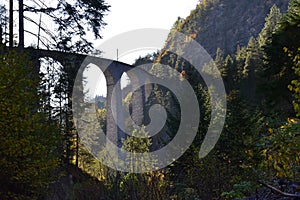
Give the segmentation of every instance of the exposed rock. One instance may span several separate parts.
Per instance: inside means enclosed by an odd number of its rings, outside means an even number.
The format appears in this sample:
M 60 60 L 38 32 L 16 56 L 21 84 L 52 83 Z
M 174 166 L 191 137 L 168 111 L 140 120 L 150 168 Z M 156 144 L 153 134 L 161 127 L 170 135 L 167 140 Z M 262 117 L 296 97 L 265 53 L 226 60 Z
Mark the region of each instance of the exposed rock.
M 188 35 L 192 36 L 214 57 L 215 54 L 218 47 L 222 49 L 225 55 L 235 53 L 238 46 L 246 46 L 251 36 L 257 37 L 263 27 L 265 22 L 265 18 L 269 12 L 271 7 L 275 4 L 281 9 L 281 13 L 287 10 L 289 0 L 237 0 L 208 0 L 199 4 L 195 10 L 179 25 L 178 30 Z

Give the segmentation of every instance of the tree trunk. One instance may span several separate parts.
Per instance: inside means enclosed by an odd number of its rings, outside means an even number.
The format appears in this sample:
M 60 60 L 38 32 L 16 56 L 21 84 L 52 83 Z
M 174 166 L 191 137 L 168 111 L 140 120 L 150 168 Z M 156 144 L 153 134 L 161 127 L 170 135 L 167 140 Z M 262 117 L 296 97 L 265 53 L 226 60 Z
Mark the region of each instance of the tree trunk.
M 37 45 L 37 49 L 39 49 L 40 39 L 41 23 L 42 14 L 40 14 L 39 24 L 38 33 L 38 38 Z
M 24 48 L 24 7 L 23 0 L 19 0 L 19 48 L 22 49 Z
M 2 35 L 3 37 L 3 30 L 1 24 L 0 26 L 0 46 L 2 46 L 3 42 L 2 44 L 3 39 Z
M 79 167 L 78 161 L 79 159 L 79 135 L 77 130 L 76 133 L 76 166 Z
M 12 48 L 13 46 L 13 0 L 10 0 L 9 3 L 9 47 Z

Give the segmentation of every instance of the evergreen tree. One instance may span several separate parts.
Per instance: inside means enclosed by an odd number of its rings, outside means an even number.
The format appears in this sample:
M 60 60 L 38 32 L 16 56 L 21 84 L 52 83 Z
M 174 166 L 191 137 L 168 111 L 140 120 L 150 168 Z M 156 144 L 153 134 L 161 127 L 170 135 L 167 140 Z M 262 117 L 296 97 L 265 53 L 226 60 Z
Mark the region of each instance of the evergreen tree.
M 27 60 L 25 55 L 21 55 L 14 52 L 9 52 L 0 56 L 0 122 L 0 150 L 0 164 L 1 168 L 0 173 L 1 180 L 0 195 L 0 199 L 40 199 L 44 195 L 49 183 L 57 178 L 57 174 L 53 173 L 60 163 L 60 159 L 59 150 L 61 143 L 57 124 L 47 118 L 46 114 L 40 109 L 40 100 L 43 98 L 37 93 L 38 81 L 34 76 L 31 63 Z
M 96 39 L 101 38 L 100 31 L 105 24 L 103 20 L 104 14 L 108 11 L 109 7 L 103 0 L 97 0 L 93 1 L 85 0 L 68 1 L 64 0 L 58 0 L 52 3 L 52 7 L 48 5 L 44 2 L 39 0 L 23 4 L 23 0 L 19 1 L 19 46 L 24 47 L 24 32 L 28 33 L 37 37 L 39 42 L 43 43 L 46 48 L 53 48 L 64 51 L 74 52 L 89 53 L 93 51 L 93 45 L 86 35 L 89 33 L 93 34 Z M 45 18 L 55 24 L 55 30 L 50 30 L 42 23 L 37 21 L 27 12 L 35 14 L 40 14 L 40 19 Z M 34 33 L 30 30 L 24 29 L 24 21 L 27 21 L 37 26 L 39 30 L 38 33 Z M 40 31 L 44 33 L 41 37 Z M 12 33 L 12 30 L 8 31 Z
M 300 80 L 299 82 L 300 72 L 300 47 L 299 47 L 296 55 L 295 56 L 293 61 L 294 63 L 293 69 L 294 69 L 296 76 L 298 79 L 292 80 L 291 85 L 289 85 L 289 89 L 293 92 L 294 92 L 294 100 L 293 102 L 294 108 L 296 112 L 297 117 L 300 117 Z
M 278 24 L 282 19 L 282 15 L 280 9 L 275 5 L 273 5 L 270 10 L 270 12 L 265 19 L 265 23 L 264 27 L 260 33 L 258 37 L 258 43 L 260 47 L 264 47 L 270 40 L 272 35 L 276 30 L 277 26 L 278 28 Z
M 295 75 L 291 66 L 293 66 L 293 59 L 300 45 L 300 30 L 299 32 L 300 15 L 298 11 L 299 9 L 299 4 L 300 4 L 298 0 L 291 0 L 289 7 L 288 12 L 284 15 L 283 20 L 269 42 L 264 49 L 266 56 L 264 60 L 264 65 L 262 70 L 260 73 L 261 75 L 260 90 L 264 97 L 264 105 L 266 109 L 269 113 L 274 112 L 281 112 L 282 117 L 292 116 L 294 112 L 291 105 L 292 97 L 290 92 L 287 87 L 290 83 L 295 77 Z
M 123 176 L 120 184 L 123 196 L 123 199 L 148 199 L 150 200 L 163 199 L 167 198 L 165 188 L 166 186 L 164 180 L 164 169 L 159 171 L 142 173 L 137 174 L 135 173 L 129 173 Z M 142 159 L 138 158 L 137 153 L 146 153 L 146 154 L 150 151 L 150 147 L 152 143 L 150 138 L 147 138 L 148 133 L 145 130 L 143 125 L 140 131 L 136 129 L 133 132 L 131 137 L 127 137 L 123 142 L 122 150 L 133 153 L 132 157 L 126 157 L 126 160 L 131 168 L 131 170 L 136 170 L 139 168 L 143 170 L 148 170 L 149 166 L 149 163 L 155 164 L 156 159 L 149 156 L 142 156 Z M 139 138 L 141 137 L 147 137 L 145 138 Z

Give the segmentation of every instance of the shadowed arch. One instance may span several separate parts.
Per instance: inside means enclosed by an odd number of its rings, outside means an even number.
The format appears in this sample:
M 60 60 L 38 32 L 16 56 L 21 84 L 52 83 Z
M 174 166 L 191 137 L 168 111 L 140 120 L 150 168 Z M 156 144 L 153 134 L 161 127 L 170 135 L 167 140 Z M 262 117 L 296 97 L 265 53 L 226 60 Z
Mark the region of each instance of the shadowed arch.
M 58 51 L 53 51 L 30 48 L 25 48 L 24 51 L 35 64 L 35 71 L 37 75 L 40 70 L 39 59 L 46 57 L 51 58 L 61 64 L 69 77 L 69 83 L 67 84 L 74 86 L 74 82 L 76 78 L 83 79 L 83 70 L 90 64 L 97 66 L 104 74 L 107 83 L 106 111 L 107 109 L 106 135 L 113 143 L 119 146 L 121 145 L 121 139 L 126 137 L 125 133 L 117 126 L 125 122 L 121 113 L 117 113 L 116 122 L 113 116 L 112 108 L 116 108 L 118 110 L 122 110 L 122 94 L 120 80 L 123 74 L 127 73 L 131 80 L 137 81 L 140 83 L 145 81 L 137 79 L 138 75 L 129 72 L 135 67 L 121 62 L 93 56 L 74 53 L 70 53 Z M 144 86 L 142 88 L 134 92 L 132 105 L 134 109 L 132 116 L 137 125 L 141 125 L 143 122 L 143 115 L 146 98 L 145 97 Z M 82 80 L 77 89 L 81 92 L 76 97 L 78 102 L 84 103 L 83 87 Z M 117 91 L 114 99 L 112 99 L 112 93 L 115 88 Z M 148 72 L 142 70 L 141 73 L 144 74 Z M 68 91 L 71 96 L 72 91 Z M 147 92 L 149 95 L 149 87 Z

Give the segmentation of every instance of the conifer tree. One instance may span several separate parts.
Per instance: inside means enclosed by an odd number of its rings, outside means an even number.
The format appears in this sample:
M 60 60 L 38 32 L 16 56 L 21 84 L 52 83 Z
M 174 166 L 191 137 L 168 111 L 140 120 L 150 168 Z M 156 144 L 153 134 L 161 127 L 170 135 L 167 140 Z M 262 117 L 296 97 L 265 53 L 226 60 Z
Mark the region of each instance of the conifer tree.
M 272 35 L 275 31 L 278 26 L 278 24 L 282 19 L 282 15 L 280 9 L 275 5 L 273 5 L 270 10 L 270 12 L 265 19 L 265 23 L 264 27 L 258 37 L 258 42 L 260 47 L 262 47 L 266 45 L 270 40 Z
M 0 199 L 40 199 L 44 195 L 49 183 L 57 178 L 57 174 L 53 173 L 60 163 L 60 153 L 61 142 L 58 129 L 56 123 L 50 120 L 42 110 L 40 106 L 41 95 L 37 93 L 38 81 L 32 72 L 32 65 L 27 59 L 25 55 L 21 55 L 14 52 L 0 55 L 0 122 L 0 145 L 1 149 L 0 154 L 0 164 L 1 168 L 0 173 L 1 180 L 0 195 Z

